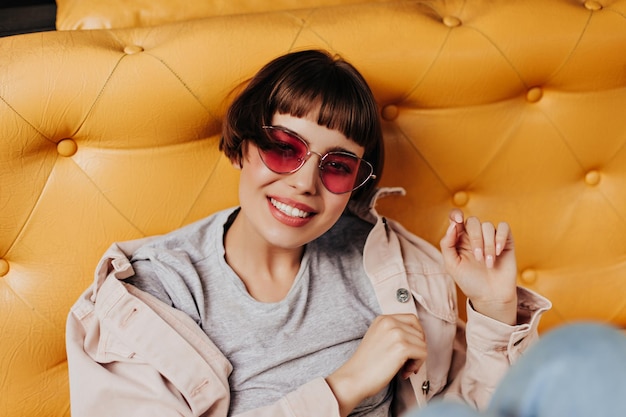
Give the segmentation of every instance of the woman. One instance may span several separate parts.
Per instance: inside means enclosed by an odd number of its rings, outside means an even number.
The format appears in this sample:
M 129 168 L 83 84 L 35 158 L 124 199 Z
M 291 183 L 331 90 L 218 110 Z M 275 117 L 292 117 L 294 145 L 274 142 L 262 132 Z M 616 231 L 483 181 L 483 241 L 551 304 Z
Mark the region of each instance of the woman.
M 376 189 L 382 171 L 383 143 L 377 105 L 364 79 L 351 64 L 320 51 L 302 51 L 285 55 L 270 62 L 256 74 L 228 109 L 220 147 L 240 171 L 239 207 L 223 211 L 164 236 L 114 245 L 101 261 L 93 287 L 78 301 L 68 320 L 68 351 L 73 415 L 125 414 L 147 415 L 336 416 L 395 416 L 415 404 L 422 405 L 434 396 L 456 397 L 481 408 L 508 367 L 535 338 L 538 319 L 550 302 L 516 286 L 516 266 L 512 236 L 506 223 L 495 226 L 452 210 L 449 228 L 441 241 L 441 252 L 375 212 L 375 199 L 392 191 Z M 467 329 L 458 319 L 455 282 L 469 299 Z

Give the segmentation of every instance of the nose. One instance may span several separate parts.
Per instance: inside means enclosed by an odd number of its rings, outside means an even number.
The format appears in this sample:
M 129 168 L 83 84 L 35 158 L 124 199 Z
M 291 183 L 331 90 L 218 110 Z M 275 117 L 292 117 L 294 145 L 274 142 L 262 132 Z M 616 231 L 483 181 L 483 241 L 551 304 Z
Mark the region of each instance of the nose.
M 309 152 L 305 158 L 305 161 L 301 168 L 294 172 L 288 175 L 288 183 L 293 187 L 297 189 L 302 193 L 313 194 L 317 194 L 318 187 L 321 186 L 321 180 L 319 176 L 319 158 L 321 158 L 319 154 L 315 152 Z M 318 156 L 318 158 L 314 158 L 311 156 Z

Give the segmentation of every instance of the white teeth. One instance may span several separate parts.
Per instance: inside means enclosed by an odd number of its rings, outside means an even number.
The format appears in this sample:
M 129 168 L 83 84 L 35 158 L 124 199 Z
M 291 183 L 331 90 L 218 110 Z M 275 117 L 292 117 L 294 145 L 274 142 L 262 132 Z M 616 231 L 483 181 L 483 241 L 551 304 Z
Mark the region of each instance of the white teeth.
M 272 205 L 285 214 L 292 217 L 306 218 L 311 214 L 299 209 L 280 202 L 272 198 L 270 200 Z

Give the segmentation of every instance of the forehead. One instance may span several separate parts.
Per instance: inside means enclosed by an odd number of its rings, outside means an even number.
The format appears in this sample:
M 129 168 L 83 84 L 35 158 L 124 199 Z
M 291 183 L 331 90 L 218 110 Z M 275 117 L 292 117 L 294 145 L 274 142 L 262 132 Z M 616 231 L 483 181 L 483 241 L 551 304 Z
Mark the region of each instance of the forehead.
M 317 123 L 317 114 L 310 113 L 303 117 L 297 117 L 287 114 L 276 113 L 272 119 L 272 125 L 284 127 L 296 133 L 308 143 L 312 151 L 319 152 L 326 152 L 334 150 L 344 150 L 362 156 L 364 148 L 352 140 L 348 138 L 338 130 L 334 129 L 330 129 Z

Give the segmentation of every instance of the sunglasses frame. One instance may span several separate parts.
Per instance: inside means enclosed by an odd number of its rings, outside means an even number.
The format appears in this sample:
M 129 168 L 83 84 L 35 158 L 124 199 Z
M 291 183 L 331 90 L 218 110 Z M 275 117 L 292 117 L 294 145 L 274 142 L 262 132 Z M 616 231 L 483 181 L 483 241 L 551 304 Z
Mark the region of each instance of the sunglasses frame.
M 313 154 L 318 155 L 320 159 L 318 166 L 320 180 L 326 189 L 333 194 L 343 194 L 355 191 L 367 183 L 371 179 L 375 179 L 374 169 L 371 163 L 349 152 L 333 151 L 322 154 L 311 150 L 306 140 L 297 133 L 287 128 L 281 126 L 265 125 L 261 127 L 269 136 L 272 130 L 280 131 L 296 139 L 302 143 L 306 150 L 306 154 L 301 158 L 299 158 L 299 165 L 292 170 L 284 172 L 280 172 L 273 169 L 267 164 L 261 147 L 257 146 L 260 158 L 266 167 L 273 172 L 279 174 L 291 174 L 297 172 Z M 330 190 L 324 179 L 323 175 L 324 169 L 323 164 L 325 160 L 329 155 L 344 155 L 356 159 L 360 164 L 364 164 L 369 170 L 369 174 L 358 184 L 349 190 L 338 192 Z

